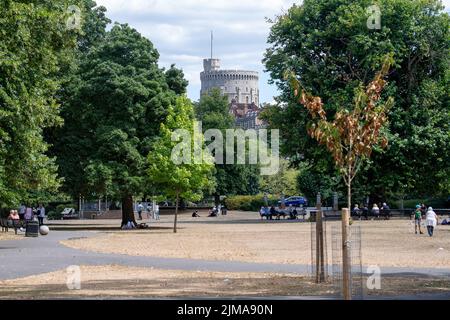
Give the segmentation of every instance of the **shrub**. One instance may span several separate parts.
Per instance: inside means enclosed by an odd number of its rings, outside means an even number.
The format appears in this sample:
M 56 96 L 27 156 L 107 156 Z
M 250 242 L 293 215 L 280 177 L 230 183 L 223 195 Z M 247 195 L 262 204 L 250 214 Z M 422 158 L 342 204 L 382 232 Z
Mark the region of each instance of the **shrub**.
M 404 204 L 403 205 L 405 209 L 408 209 L 415 208 L 416 205 L 424 203 L 427 207 L 440 208 L 444 208 L 446 207 L 446 203 L 445 199 L 434 199 L 430 198 L 428 199 L 412 199 L 404 200 Z M 392 206 L 394 208 L 399 208 L 400 206 L 400 201 L 396 201 Z
M 66 207 L 66 205 L 64 204 L 59 204 L 61 205 L 57 205 L 55 211 L 57 214 L 61 214 Z
M 264 196 L 260 195 L 250 196 L 252 195 L 241 196 L 232 196 L 225 198 L 225 202 L 229 210 L 250 211 L 259 211 L 261 207 L 265 205 L 264 200 Z M 278 198 L 274 196 L 268 196 L 268 202 L 269 206 L 278 204 Z
M 48 220 L 57 220 L 61 219 L 61 213 L 56 212 L 54 211 L 50 211 L 47 216 Z

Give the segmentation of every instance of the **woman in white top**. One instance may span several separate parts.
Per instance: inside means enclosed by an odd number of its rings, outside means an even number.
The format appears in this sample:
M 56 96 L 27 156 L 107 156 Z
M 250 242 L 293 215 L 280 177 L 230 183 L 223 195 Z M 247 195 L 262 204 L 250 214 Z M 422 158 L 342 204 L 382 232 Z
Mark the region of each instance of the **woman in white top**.
M 430 237 L 432 237 L 434 232 L 434 228 L 436 227 L 438 222 L 438 218 L 432 207 L 429 207 L 427 212 L 426 215 L 426 221 L 428 233 Z

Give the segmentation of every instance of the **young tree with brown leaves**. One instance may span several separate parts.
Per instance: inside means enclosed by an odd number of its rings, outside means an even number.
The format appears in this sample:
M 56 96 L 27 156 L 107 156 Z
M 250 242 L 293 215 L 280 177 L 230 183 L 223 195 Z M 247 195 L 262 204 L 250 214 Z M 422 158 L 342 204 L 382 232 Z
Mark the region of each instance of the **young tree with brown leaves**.
M 337 111 L 333 121 L 328 120 L 326 112 L 323 107 L 322 98 L 308 94 L 294 74 L 289 75 L 291 84 L 300 103 L 306 107 L 313 119 L 313 123 L 308 128 L 308 134 L 326 147 L 333 156 L 336 165 L 348 189 L 347 199 L 349 209 L 351 209 L 351 190 L 352 183 L 363 162 L 370 157 L 375 146 L 388 147 L 388 138 L 383 134 L 382 129 L 388 122 L 387 113 L 393 102 L 393 97 L 388 98 L 386 102 L 381 100 L 381 93 L 387 84 L 386 77 L 393 62 L 392 57 L 387 57 L 381 69 L 376 75 L 373 81 L 365 88 L 360 88 L 355 96 L 353 109 L 342 108 Z

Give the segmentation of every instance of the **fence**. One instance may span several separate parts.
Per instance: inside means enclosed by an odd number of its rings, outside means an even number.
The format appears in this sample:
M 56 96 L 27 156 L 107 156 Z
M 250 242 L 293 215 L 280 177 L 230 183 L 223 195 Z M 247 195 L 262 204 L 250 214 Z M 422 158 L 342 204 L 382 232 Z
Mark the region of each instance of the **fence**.
M 364 279 L 364 275 L 362 271 L 361 230 L 360 226 L 348 226 L 348 246 L 350 254 L 348 260 L 349 266 L 349 274 L 348 274 L 350 286 L 350 291 L 352 299 L 364 299 L 364 288 L 363 283 Z M 332 268 L 331 277 L 334 290 L 335 293 L 338 298 L 343 298 L 343 292 L 344 290 L 343 285 L 344 281 L 343 266 L 343 253 L 342 230 L 342 225 L 333 225 L 331 228 L 332 256 Z
M 311 264 L 310 268 L 311 276 L 315 281 L 316 283 L 320 283 L 328 281 L 328 272 L 327 235 L 327 228 L 325 219 L 323 217 L 323 212 L 321 215 L 317 215 L 318 210 L 314 217 L 316 222 L 311 223 Z

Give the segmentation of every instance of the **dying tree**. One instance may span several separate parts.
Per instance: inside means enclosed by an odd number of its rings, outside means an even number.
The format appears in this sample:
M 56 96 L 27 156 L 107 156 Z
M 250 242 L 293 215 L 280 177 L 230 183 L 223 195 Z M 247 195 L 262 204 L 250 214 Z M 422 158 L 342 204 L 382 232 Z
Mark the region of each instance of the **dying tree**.
M 288 75 L 296 97 L 306 108 L 314 121 L 308 127 L 308 134 L 321 144 L 326 146 L 327 150 L 332 154 L 335 164 L 347 187 L 348 192 L 347 197 L 349 210 L 351 207 L 351 190 L 352 182 L 360 169 L 363 162 L 370 157 L 374 148 L 378 146 L 385 149 L 388 144 L 388 139 L 382 131 L 388 120 L 387 113 L 393 103 L 393 98 L 389 97 L 386 101 L 381 100 L 381 94 L 387 83 L 385 79 L 393 62 L 392 57 L 387 57 L 381 69 L 366 87 L 360 86 L 355 92 L 354 105 L 352 109 L 344 107 L 337 110 L 333 120 L 328 120 L 321 97 L 311 95 L 305 90 L 298 79 L 292 73 Z

